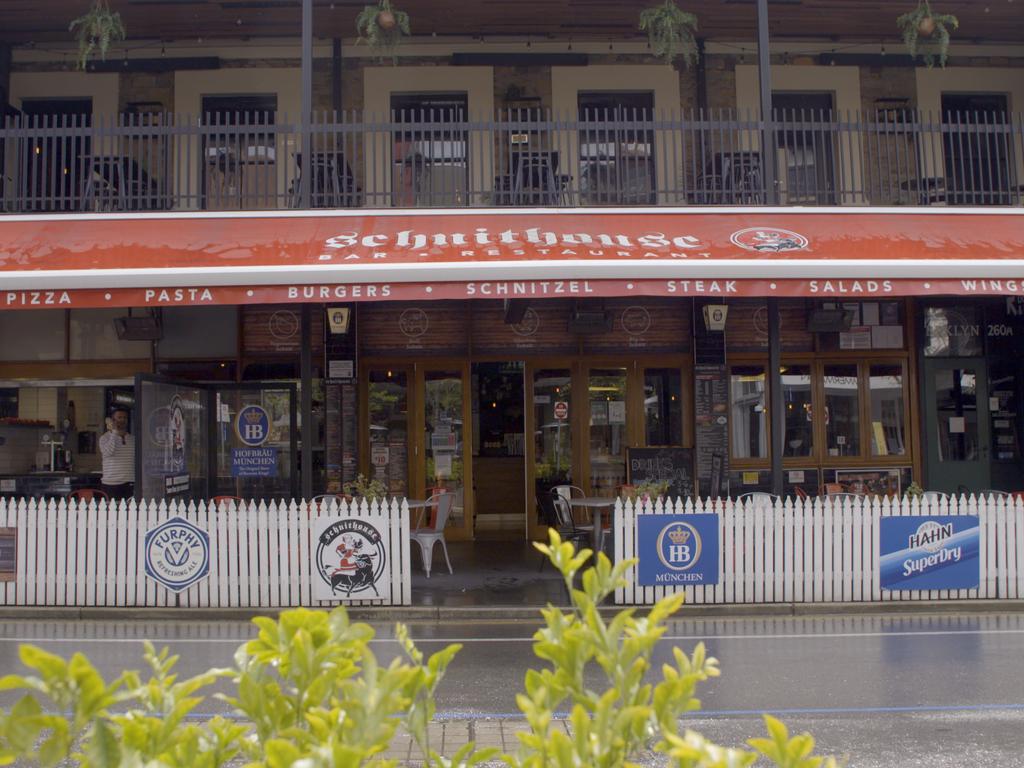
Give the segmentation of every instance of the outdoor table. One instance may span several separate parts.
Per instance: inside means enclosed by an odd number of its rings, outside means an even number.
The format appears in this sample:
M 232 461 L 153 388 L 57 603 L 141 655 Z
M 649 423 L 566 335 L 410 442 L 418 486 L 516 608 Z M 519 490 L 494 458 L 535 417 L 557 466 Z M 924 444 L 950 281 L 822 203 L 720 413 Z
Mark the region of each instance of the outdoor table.
M 409 511 L 416 509 L 420 510 L 416 522 L 415 528 L 419 528 L 422 522 L 424 510 L 428 508 L 436 507 L 438 505 L 438 501 L 435 497 L 434 499 L 418 500 L 420 499 L 408 499 L 406 500 Z
M 567 499 L 572 506 L 585 508 L 591 510 L 593 527 L 592 536 L 592 544 L 596 553 L 601 550 L 602 529 L 601 512 L 603 508 L 614 506 L 616 499 L 612 498 L 594 497 L 579 497 Z

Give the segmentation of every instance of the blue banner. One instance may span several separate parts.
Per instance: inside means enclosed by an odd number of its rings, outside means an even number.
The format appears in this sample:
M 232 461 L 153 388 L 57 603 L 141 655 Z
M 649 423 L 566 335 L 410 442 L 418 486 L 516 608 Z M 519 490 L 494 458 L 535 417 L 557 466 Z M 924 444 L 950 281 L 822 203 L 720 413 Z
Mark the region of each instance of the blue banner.
M 881 518 L 880 539 L 881 554 L 880 565 L 880 583 L 882 589 L 892 590 L 970 589 L 978 587 L 980 578 L 979 548 L 980 544 L 979 516 L 898 516 Z
M 715 514 L 688 514 L 684 515 L 639 515 L 637 519 L 639 566 L 639 581 L 640 585 L 677 586 L 717 584 L 719 577 L 719 516 Z
M 232 467 L 231 465 L 231 477 L 273 477 L 277 475 L 277 448 L 232 448 L 231 453 Z

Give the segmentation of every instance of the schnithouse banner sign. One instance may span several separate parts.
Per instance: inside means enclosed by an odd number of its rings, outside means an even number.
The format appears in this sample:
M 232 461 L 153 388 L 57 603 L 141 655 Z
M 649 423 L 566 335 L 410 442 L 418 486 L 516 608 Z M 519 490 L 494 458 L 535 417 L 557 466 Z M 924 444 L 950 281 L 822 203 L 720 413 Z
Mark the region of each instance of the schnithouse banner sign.
M 967 589 L 979 587 L 980 571 L 979 555 L 980 531 L 978 516 L 898 516 L 881 518 L 880 541 L 881 548 L 880 581 L 882 589 L 898 590 Z
M 639 515 L 637 519 L 639 548 L 639 584 L 647 586 L 677 586 L 717 584 L 719 576 L 719 516 L 715 514 L 689 514 L 685 515 Z

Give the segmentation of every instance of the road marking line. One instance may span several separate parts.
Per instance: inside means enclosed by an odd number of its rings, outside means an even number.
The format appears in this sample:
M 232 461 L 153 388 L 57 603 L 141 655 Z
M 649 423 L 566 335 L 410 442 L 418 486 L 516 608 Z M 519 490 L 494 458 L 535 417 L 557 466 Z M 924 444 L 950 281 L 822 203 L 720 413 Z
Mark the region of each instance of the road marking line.
M 1023 629 L 924 630 L 826 633 L 758 634 L 732 635 L 664 635 L 661 641 L 706 641 L 815 639 L 905 637 L 936 636 L 1007 635 L 1024 635 Z M 69 637 L 64 638 L 44 637 L 0 637 L 0 643 L 78 643 L 85 642 L 108 643 L 128 643 L 141 644 L 147 639 L 155 643 L 200 644 L 240 644 L 255 638 L 255 635 L 237 638 L 125 638 Z M 417 644 L 463 643 L 468 644 L 534 642 L 534 637 L 500 637 L 490 638 L 468 637 L 436 638 L 413 638 Z M 399 643 L 396 638 L 374 638 L 373 643 Z
M 823 708 L 819 707 L 754 710 L 698 710 L 687 713 L 680 721 L 690 723 L 695 720 L 722 717 L 755 716 L 759 718 L 765 713 L 776 715 L 849 714 L 876 714 L 911 713 L 1024 710 L 1024 702 L 1004 704 L 925 705 L 877 707 L 849 707 Z M 523 713 L 507 713 L 439 711 L 435 713 L 435 720 L 483 720 L 490 719 L 513 720 L 524 720 Z M 564 711 L 553 714 L 554 719 L 568 719 L 570 714 Z

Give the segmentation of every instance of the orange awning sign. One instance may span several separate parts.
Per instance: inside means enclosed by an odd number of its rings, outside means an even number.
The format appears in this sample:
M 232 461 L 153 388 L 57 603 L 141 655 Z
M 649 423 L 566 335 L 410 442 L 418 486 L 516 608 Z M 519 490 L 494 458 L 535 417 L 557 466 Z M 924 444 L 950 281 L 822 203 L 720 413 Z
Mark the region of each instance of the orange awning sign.
M 1024 210 L 847 209 L 682 209 L 529 211 L 461 210 L 126 214 L 0 217 L 0 308 L 168 306 L 298 302 L 642 296 L 781 297 L 841 298 L 942 295 L 1024 295 Z

